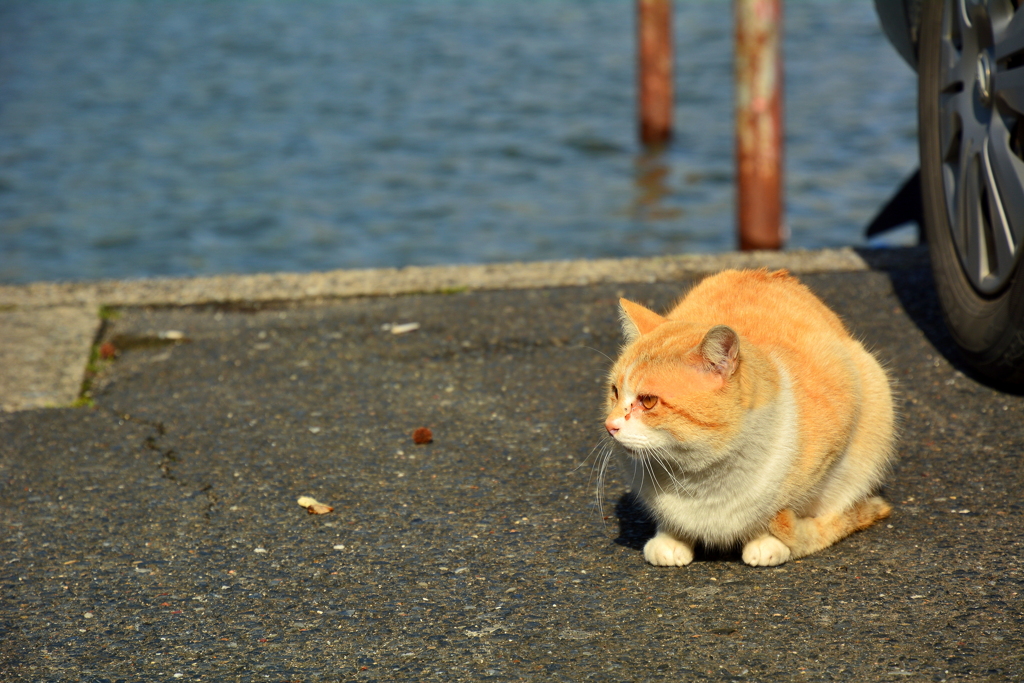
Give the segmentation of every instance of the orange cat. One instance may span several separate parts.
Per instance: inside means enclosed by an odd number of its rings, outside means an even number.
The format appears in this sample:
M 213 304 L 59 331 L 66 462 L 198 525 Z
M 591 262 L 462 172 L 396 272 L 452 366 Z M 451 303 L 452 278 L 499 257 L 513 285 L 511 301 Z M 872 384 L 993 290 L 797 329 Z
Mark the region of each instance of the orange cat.
M 627 450 L 633 470 L 633 487 L 657 522 L 657 534 L 644 547 L 644 558 L 652 564 L 682 566 L 691 563 L 695 543 L 727 548 L 742 543 L 742 558 L 749 565 L 770 566 L 813 553 L 888 516 L 892 508 L 875 493 L 894 455 L 894 409 L 888 378 L 876 359 L 849 334 L 838 316 L 786 271 L 725 271 L 701 281 L 665 318 L 625 298 L 620 301 L 626 345 L 611 371 L 606 429 Z

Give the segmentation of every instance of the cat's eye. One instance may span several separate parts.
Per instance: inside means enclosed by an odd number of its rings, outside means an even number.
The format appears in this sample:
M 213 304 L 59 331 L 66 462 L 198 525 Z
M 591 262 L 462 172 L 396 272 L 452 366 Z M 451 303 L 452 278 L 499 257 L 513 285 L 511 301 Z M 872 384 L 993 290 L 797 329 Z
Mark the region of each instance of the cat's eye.
M 613 385 L 611 388 L 612 393 L 614 400 L 618 401 L 618 394 L 617 387 Z
M 659 401 L 658 397 L 649 395 L 644 395 L 637 398 L 646 410 L 650 410 L 656 406 Z

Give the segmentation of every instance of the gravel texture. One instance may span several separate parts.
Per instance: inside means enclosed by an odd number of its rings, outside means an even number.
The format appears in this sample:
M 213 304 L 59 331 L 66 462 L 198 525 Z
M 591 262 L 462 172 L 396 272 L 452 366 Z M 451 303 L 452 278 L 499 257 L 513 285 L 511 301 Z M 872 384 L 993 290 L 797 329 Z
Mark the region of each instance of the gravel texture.
M 804 275 L 879 356 L 897 381 L 902 413 L 901 455 L 884 493 L 896 508 L 891 519 L 813 556 L 772 569 L 750 569 L 734 554 L 701 557 L 686 569 L 645 566 L 639 550 L 653 528 L 630 497 L 615 465 L 598 493 L 594 449 L 602 439 L 601 382 L 620 341 L 615 303 L 620 294 L 663 309 L 686 289 L 684 281 L 368 297 L 329 301 L 119 309 L 105 323 L 100 339 L 121 349 L 93 380 L 95 407 L 0 414 L 0 672 L 10 681 L 225 680 L 317 681 L 478 680 L 646 681 L 651 680 L 1020 681 L 1024 665 L 1022 518 L 1024 398 L 991 390 L 964 372 L 944 331 L 926 267 Z M 296 503 L 305 494 L 336 509 L 312 516 Z M 412 431 L 430 427 L 433 443 L 414 445 Z M 419 330 L 394 335 L 392 325 L 418 321 Z

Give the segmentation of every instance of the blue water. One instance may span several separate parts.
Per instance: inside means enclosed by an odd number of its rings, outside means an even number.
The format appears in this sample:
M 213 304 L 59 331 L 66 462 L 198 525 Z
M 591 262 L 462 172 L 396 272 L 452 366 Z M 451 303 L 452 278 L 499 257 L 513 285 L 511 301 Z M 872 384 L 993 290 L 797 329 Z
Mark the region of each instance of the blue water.
M 635 137 L 633 0 L 291 0 L 285 1 L 199 0 L 4 0 L 0 5 L 0 282 L 252 272 L 703 252 L 734 249 L 731 2 L 675 0 L 677 138 L 665 155 L 645 157 Z M 870 1 L 793 2 L 785 3 L 786 126 L 786 204 L 791 248 L 862 244 L 863 227 L 916 164 L 915 76 L 884 40 Z

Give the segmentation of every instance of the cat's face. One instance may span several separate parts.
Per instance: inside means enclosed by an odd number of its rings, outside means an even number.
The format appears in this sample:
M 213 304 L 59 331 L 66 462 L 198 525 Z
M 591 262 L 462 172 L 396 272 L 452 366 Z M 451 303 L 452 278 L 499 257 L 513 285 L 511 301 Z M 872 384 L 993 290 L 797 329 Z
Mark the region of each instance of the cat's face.
M 735 414 L 735 401 L 728 387 L 736 362 L 738 341 L 729 328 L 715 328 L 711 331 L 688 323 L 647 318 L 637 324 L 628 316 L 641 317 L 624 305 L 624 326 L 633 323 L 635 329 L 626 328 L 626 335 L 633 340 L 625 347 L 610 373 L 607 388 L 607 410 L 605 426 L 610 435 L 634 456 L 673 457 L 685 468 L 689 459 L 695 467 L 706 464 L 709 457 L 721 450 L 735 430 L 738 420 Z M 728 330 L 730 346 L 715 345 L 717 337 L 726 334 L 715 330 Z

